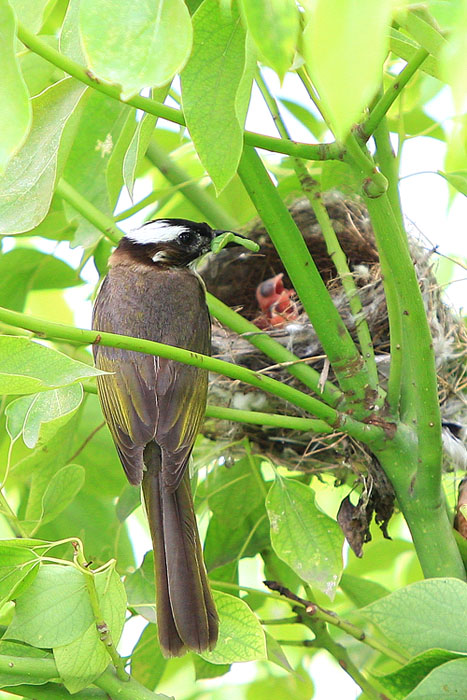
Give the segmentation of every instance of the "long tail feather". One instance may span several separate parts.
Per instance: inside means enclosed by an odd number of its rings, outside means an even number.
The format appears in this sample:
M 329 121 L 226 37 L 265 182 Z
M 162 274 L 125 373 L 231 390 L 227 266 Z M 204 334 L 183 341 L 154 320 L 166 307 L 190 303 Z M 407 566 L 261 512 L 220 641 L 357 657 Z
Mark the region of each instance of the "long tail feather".
M 143 479 L 143 491 L 154 551 L 156 586 L 156 602 L 159 639 L 163 653 L 167 656 L 180 656 L 189 649 L 198 652 L 213 648 L 218 637 L 218 619 L 204 565 L 194 510 L 188 471 L 175 491 L 170 491 L 164 484 L 160 467 L 160 451 L 156 443 L 146 446 L 144 458 L 146 468 Z

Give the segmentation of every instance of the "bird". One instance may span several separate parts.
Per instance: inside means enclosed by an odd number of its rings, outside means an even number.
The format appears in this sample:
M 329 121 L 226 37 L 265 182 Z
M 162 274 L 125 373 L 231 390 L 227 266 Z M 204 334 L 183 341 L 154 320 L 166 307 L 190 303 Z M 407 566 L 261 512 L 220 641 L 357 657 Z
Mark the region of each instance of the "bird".
M 288 321 L 296 320 L 299 314 L 297 305 L 292 298 L 297 295 L 293 289 L 289 290 L 285 288 L 282 279 L 285 273 L 279 273 L 273 277 L 261 282 L 256 289 L 256 298 L 261 314 L 253 321 L 260 329 L 265 329 L 275 326 L 282 326 Z
M 218 638 L 219 620 L 206 572 L 193 504 L 188 464 L 195 440 L 204 416 L 207 398 L 208 375 L 206 370 L 152 355 L 95 344 L 93 350 L 96 367 L 109 373 L 98 376 L 97 388 L 103 413 L 128 480 L 133 485 L 141 485 L 154 553 L 156 590 L 156 614 L 160 647 L 165 657 L 180 656 L 189 651 L 201 652 L 213 649 Z M 213 239 L 224 231 L 213 230 L 208 224 L 173 218 L 153 220 L 124 235 L 109 259 L 109 269 L 95 300 L 92 325 L 95 330 L 115 333 L 155 341 L 205 354 L 211 354 L 211 323 L 202 279 L 189 265 L 210 250 Z

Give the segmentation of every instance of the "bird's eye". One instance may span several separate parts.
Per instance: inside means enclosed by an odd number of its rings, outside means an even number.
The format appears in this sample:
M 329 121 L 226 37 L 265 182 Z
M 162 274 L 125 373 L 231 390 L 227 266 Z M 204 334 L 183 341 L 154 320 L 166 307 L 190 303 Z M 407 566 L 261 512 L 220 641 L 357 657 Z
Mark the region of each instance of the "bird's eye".
M 185 245 L 189 244 L 193 242 L 194 236 L 193 232 L 189 231 L 185 231 L 181 232 L 178 237 L 179 241 L 183 244 Z

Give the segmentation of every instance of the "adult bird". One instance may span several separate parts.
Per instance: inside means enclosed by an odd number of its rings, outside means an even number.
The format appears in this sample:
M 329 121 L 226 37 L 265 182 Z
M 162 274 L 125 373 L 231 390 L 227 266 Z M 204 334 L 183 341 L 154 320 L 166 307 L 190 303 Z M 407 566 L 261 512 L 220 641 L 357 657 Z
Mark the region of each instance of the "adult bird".
M 110 373 L 98 377 L 98 391 L 103 412 L 128 479 L 134 485 L 142 484 L 144 500 L 154 549 L 158 633 L 162 651 L 167 656 L 180 656 L 188 650 L 199 652 L 215 647 L 218 635 L 218 618 L 205 569 L 194 509 L 187 465 L 205 412 L 208 377 L 205 370 L 148 354 L 94 345 L 95 366 Z M 208 251 L 216 234 L 207 224 L 180 219 L 159 219 L 125 235 L 109 259 L 109 271 L 100 289 L 94 306 L 93 329 L 147 339 L 210 355 L 211 327 L 203 282 L 188 265 Z

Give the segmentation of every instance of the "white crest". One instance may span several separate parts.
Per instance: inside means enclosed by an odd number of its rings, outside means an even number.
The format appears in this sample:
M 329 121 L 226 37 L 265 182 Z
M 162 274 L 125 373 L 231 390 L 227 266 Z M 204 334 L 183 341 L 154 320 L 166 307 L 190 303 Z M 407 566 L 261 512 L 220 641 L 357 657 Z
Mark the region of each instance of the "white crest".
M 149 223 L 137 229 L 135 229 L 126 234 L 125 237 L 136 243 L 143 244 L 155 244 L 175 240 L 182 232 L 187 230 L 186 226 L 175 225 L 167 221 L 160 220 Z

